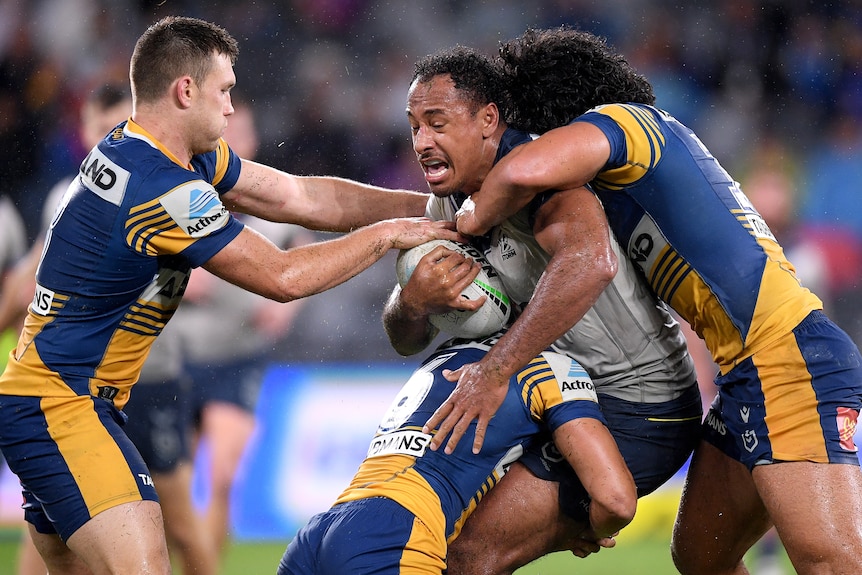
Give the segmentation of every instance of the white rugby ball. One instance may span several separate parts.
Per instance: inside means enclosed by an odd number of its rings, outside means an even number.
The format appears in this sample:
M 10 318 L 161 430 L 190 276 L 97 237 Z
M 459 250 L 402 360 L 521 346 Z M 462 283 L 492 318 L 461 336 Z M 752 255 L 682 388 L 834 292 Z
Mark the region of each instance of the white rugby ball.
M 447 313 L 431 315 L 429 319 L 430 323 L 442 331 L 456 337 L 472 339 L 487 336 L 505 327 L 511 314 L 511 304 L 496 270 L 491 266 L 480 251 L 471 246 L 447 240 L 433 240 L 408 250 L 401 250 L 396 261 L 396 273 L 399 284 L 402 288 L 406 284 L 421 258 L 439 245 L 468 256 L 481 265 L 481 271 L 469 286 L 462 292 L 462 296 L 469 299 L 477 299 L 486 295 L 485 303 L 476 311 L 460 310 L 453 310 Z

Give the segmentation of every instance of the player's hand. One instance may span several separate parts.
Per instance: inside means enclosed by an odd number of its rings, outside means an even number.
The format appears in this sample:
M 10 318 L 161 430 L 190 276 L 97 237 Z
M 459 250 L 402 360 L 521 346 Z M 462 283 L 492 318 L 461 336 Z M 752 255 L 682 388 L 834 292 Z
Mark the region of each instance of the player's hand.
M 488 232 L 477 220 L 475 211 L 476 207 L 474 201 L 471 197 L 467 197 L 463 202 L 461 206 L 457 211 L 455 217 L 458 231 L 469 236 L 481 236 Z
M 443 220 L 433 221 L 424 217 L 415 217 L 413 218 L 398 218 L 384 221 L 371 225 L 382 226 L 387 226 L 391 243 L 390 247 L 397 249 L 408 249 L 435 239 L 444 239 L 463 243 L 468 240 L 456 231 L 454 222 Z
M 431 450 L 437 450 L 448 436 L 445 448 L 445 454 L 451 454 L 458 443 L 473 421 L 477 422 L 472 450 L 475 455 L 480 452 L 490 419 L 502 404 L 508 390 L 508 376 L 501 375 L 499 368 L 491 367 L 482 361 L 474 363 L 469 363 L 454 371 L 444 370 L 443 375 L 450 381 L 457 381 L 456 387 L 447 399 L 432 415 L 423 428 L 423 432 L 429 434 L 436 429 L 430 444 Z
M 455 251 L 450 250 L 442 246 L 438 246 L 421 258 L 401 293 L 402 304 L 413 310 L 421 310 L 423 315 L 445 313 L 454 310 L 476 310 L 483 304 L 486 298 L 468 299 L 460 295 L 477 276 L 482 267 L 471 258 Z
M 594 553 L 598 553 L 603 548 L 611 548 L 616 545 L 615 534 L 607 537 L 597 538 L 592 529 L 586 529 L 572 539 L 570 547 L 571 552 L 576 556 L 580 558 L 584 558 Z

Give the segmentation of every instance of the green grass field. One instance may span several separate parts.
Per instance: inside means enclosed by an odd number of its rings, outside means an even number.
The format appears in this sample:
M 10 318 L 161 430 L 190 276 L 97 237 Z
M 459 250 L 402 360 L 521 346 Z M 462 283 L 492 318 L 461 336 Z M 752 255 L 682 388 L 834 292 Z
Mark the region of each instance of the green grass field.
M 626 573 L 653 575 L 677 575 L 670 558 L 669 545 L 671 530 L 679 499 L 679 488 L 667 487 L 640 500 L 635 520 L 618 536 L 616 548 L 607 549 L 583 559 L 577 558 L 567 552 L 550 555 L 517 571 L 515 575 L 606 575 Z M 227 552 L 220 575 L 263 575 L 274 574 L 287 541 L 273 542 L 239 542 L 232 545 Z M 20 531 L 16 526 L 0 527 L 0 575 L 15 575 L 15 551 Z M 754 550 L 746 561 L 752 573 L 757 573 L 757 556 Z M 786 575 L 792 575 L 794 571 L 782 550 L 781 558 Z
M 559 553 L 545 558 L 518 571 L 517 575 L 559 575 L 571 573 L 575 567 L 580 575 L 592 575 L 616 573 L 648 573 L 652 575 L 672 575 L 676 573 L 671 565 L 666 542 L 644 540 L 628 544 L 620 543 L 616 549 L 603 551 L 586 559 L 579 559 L 567 553 Z M 284 550 L 285 542 L 272 543 L 237 543 L 230 548 L 226 557 L 221 575 L 253 575 L 274 574 L 279 560 Z M 0 531 L 0 575 L 14 575 L 17 530 Z
M 616 548 L 602 551 L 585 559 L 579 559 L 568 553 L 553 554 L 519 570 L 516 575 L 569 575 L 576 572 L 580 575 L 607 575 L 625 573 L 656 575 L 676 575 L 669 554 L 669 542 L 663 531 L 660 536 L 629 538 L 621 537 Z M 259 575 L 274 574 L 286 542 L 268 543 L 238 543 L 231 546 L 225 558 L 221 575 Z M 0 529 L 0 575 L 14 575 L 16 545 L 18 534 L 17 528 Z M 794 573 L 784 555 L 785 573 L 789 575 Z M 749 565 L 756 574 L 756 559 L 750 559 Z

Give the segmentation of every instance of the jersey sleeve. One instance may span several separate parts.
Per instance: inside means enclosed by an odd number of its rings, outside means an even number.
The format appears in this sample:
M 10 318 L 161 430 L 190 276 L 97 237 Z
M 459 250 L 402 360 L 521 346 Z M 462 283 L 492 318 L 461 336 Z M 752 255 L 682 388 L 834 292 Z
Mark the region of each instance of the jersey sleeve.
M 211 183 L 216 191 L 220 194 L 227 192 L 236 185 L 241 171 L 241 160 L 222 137 L 215 151 L 195 156 L 192 162 L 196 172 L 203 174 L 205 179 Z
M 195 172 L 179 169 L 151 176 L 163 180 L 158 184 L 168 191 L 157 197 L 148 199 L 131 207 L 124 228 L 127 245 L 136 252 L 149 256 L 182 254 L 195 268 L 208 260 L 238 235 L 244 227 L 226 208 L 219 198 L 220 194 L 232 188 L 238 179 L 241 167 L 241 160 L 227 145 L 224 140 L 220 140 L 217 150 L 196 156 L 192 162 Z
M 517 376 L 522 392 L 534 418 L 544 422 L 551 432 L 568 421 L 587 417 L 595 419 L 607 424 L 601 412 L 593 383 L 586 371 L 579 363 L 565 355 L 554 352 L 545 352 L 529 363 Z
M 581 122 L 593 124 L 603 132 L 609 141 L 611 150 L 609 160 L 597 180 L 610 189 L 637 181 L 650 171 L 660 161 L 666 142 L 664 134 L 654 116 L 646 108 L 622 104 L 611 104 L 596 108 L 575 119 L 572 123 Z

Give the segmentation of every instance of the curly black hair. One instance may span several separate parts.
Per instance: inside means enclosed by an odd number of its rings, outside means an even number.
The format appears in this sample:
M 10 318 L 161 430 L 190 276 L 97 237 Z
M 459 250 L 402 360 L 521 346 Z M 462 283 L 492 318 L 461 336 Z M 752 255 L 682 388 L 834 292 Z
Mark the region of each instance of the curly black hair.
M 590 109 L 601 104 L 632 102 L 653 105 L 655 97 L 651 84 L 630 65 L 623 56 L 610 49 L 604 39 L 590 33 L 564 27 L 543 30 L 529 29 L 516 39 L 501 43 L 497 63 L 507 84 L 511 109 L 505 117 L 510 125 L 523 130 L 539 133 L 561 126 Z
M 423 57 L 415 63 L 411 84 L 416 81 L 427 82 L 436 76 L 449 75 L 457 89 L 461 92 L 465 99 L 473 104 L 473 113 L 483 105 L 494 102 L 500 110 L 501 114 L 504 118 L 508 111 L 508 94 L 502 74 L 492 59 L 472 48 L 459 45 Z

